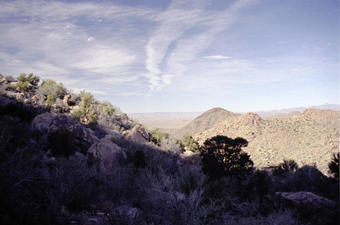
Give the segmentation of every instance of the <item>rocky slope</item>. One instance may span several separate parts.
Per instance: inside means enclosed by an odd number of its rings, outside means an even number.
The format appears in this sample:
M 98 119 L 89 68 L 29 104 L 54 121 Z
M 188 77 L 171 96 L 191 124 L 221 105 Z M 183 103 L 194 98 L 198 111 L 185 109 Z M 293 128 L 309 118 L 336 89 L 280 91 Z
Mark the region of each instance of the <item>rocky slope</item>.
M 315 167 L 303 167 L 293 171 L 286 171 L 284 176 L 275 176 L 264 171 L 257 171 L 244 175 L 242 179 L 222 178 L 215 182 L 210 182 L 199 167 L 200 157 L 186 152 L 180 156 L 169 149 L 165 151 L 149 142 L 148 133 L 139 125 L 130 120 L 108 103 L 96 101 L 88 92 L 77 95 L 71 94 L 59 84 L 49 81 L 46 89 L 30 76 L 27 82 L 22 76 L 20 82 L 10 77 L 0 77 L 0 224 L 20 224 L 25 225 L 38 224 L 55 225 L 66 224 L 97 225 L 128 224 L 184 224 L 188 225 L 231 224 L 239 225 L 248 224 L 338 224 L 338 182 L 323 175 Z M 254 139 L 261 131 L 264 121 L 254 113 L 234 117 L 257 128 L 250 134 Z
M 270 119 L 263 119 L 255 113 L 248 113 L 228 118 L 217 124 L 212 128 L 194 135 L 201 144 L 208 138 L 217 135 L 225 135 L 232 138 L 239 137 L 247 138 L 249 144 L 245 151 L 249 152 L 252 159 L 258 167 L 263 167 L 279 163 L 284 159 L 294 159 L 299 165 L 316 163 L 317 167 L 325 174 L 328 168 L 327 165 L 330 160 L 333 153 L 338 151 L 339 147 L 339 132 L 340 112 L 336 111 L 315 109 L 308 109 L 303 112 L 289 117 L 278 117 Z

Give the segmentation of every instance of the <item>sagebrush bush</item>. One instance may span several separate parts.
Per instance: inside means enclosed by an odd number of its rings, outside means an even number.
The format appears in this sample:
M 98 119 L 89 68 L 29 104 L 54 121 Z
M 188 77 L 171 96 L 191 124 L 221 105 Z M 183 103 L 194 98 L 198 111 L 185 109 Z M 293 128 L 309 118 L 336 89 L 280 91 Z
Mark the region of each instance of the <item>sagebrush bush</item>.
M 94 98 L 90 92 L 87 92 L 83 90 L 83 91 L 80 92 L 81 101 L 80 102 L 80 108 L 73 111 L 71 116 L 76 119 L 78 119 L 82 122 L 86 124 L 93 125 L 97 124 L 97 116 L 94 107 Z
M 54 80 L 44 80 L 38 89 L 38 93 L 42 95 L 47 97 L 47 104 L 52 105 L 55 101 L 58 98 L 62 98 L 67 94 L 67 90 L 63 85 L 62 83 L 57 84 Z
M 191 136 L 186 136 L 182 138 L 183 139 L 178 140 L 178 143 L 181 147 L 186 149 L 187 150 L 195 152 L 199 152 L 199 143 Z
M 34 76 L 33 73 L 28 74 L 22 73 L 22 75 L 21 73 L 17 79 L 18 81 L 17 85 L 18 89 L 22 92 L 25 92 L 29 90 L 30 86 L 34 87 L 35 88 L 37 87 L 40 80 L 41 79 L 37 76 Z
M 156 128 L 152 130 L 149 133 L 150 141 L 159 146 L 161 145 L 162 140 L 170 139 L 169 138 L 169 134 L 161 131 L 160 129 Z

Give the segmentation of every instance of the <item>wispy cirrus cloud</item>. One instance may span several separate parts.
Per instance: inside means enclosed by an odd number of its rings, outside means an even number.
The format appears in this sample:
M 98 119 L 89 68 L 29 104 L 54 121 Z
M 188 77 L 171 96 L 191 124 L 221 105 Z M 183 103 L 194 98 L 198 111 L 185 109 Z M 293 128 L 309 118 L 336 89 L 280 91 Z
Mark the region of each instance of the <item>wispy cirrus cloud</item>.
M 223 11 L 211 11 L 205 9 L 205 1 L 200 1 L 201 5 L 197 8 L 188 10 L 183 10 L 176 7 L 181 6 L 187 6 L 181 1 L 174 1 L 166 11 L 160 16 L 161 22 L 159 26 L 153 33 L 146 47 L 146 69 L 152 74 L 149 74 L 150 86 L 151 91 L 155 91 L 159 90 L 165 85 L 171 83 L 171 77 L 182 75 L 190 64 L 200 52 L 209 47 L 217 34 L 231 26 L 235 21 L 239 10 L 252 4 L 257 1 L 251 0 L 241 0 L 229 6 Z M 226 59 L 227 56 L 216 55 L 206 57 L 212 59 Z M 187 2 L 188 6 L 193 2 Z

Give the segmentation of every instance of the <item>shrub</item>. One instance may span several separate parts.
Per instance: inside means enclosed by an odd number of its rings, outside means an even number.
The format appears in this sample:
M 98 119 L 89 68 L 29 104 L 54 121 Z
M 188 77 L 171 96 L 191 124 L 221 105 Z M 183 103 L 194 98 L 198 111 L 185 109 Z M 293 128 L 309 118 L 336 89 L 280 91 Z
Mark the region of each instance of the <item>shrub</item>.
M 85 124 L 94 125 L 97 123 L 97 116 L 94 109 L 93 102 L 94 104 L 94 99 L 91 93 L 83 90 L 80 93 L 81 100 L 79 109 L 72 112 L 72 117 L 76 119 L 78 119 Z
M 161 145 L 162 139 L 169 139 L 169 134 L 161 131 L 161 130 L 156 128 L 149 132 L 150 141 L 159 146 Z
M 328 165 L 329 171 L 328 171 L 330 175 L 331 175 L 334 180 L 338 181 L 339 179 L 339 151 L 336 155 L 334 152 L 332 160 Z
M 53 96 L 49 94 L 47 97 L 47 98 L 46 102 L 48 106 L 49 106 L 53 105 L 54 101 L 54 100 Z
M 250 157 L 247 153 L 242 151 L 242 147 L 246 147 L 248 144 L 247 140 L 240 138 L 233 139 L 223 136 L 218 135 L 209 139 L 207 139 L 201 149 L 201 154 L 203 167 L 202 168 L 203 172 L 207 175 L 212 179 L 217 179 L 223 176 L 232 175 L 236 175 L 252 171 L 253 169 L 253 163 Z
M 51 80 L 44 80 L 38 90 L 39 94 L 44 95 L 42 96 L 47 96 L 47 103 L 48 105 L 52 105 L 55 101 L 58 98 L 62 98 L 66 95 L 67 91 L 67 89 L 63 87 L 63 84 L 61 83 L 57 84 L 55 81 Z
M 178 140 L 178 145 L 179 143 L 180 147 L 185 148 L 187 150 L 195 152 L 199 151 L 199 145 L 197 141 L 191 136 L 186 136 L 182 138 L 183 139 Z
M 37 76 L 34 76 L 33 73 L 28 74 L 22 73 L 22 75 L 21 73 L 17 79 L 18 81 L 17 85 L 18 89 L 22 92 L 24 92 L 28 91 L 30 86 L 32 86 L 36 88 L 40 80 L 41 79 Z

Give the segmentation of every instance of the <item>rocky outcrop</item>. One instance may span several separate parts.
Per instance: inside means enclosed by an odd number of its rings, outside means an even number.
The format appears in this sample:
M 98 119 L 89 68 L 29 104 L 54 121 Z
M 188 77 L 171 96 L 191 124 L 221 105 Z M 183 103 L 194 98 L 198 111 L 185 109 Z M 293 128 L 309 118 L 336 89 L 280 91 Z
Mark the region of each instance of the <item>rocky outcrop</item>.
M 100 142 L 93 144 L 89 149 L 87 153 L 87 160 L 89 165 L 92 166 L 96 166 L 99 170 L 104 171 L 108 171 L 114 167 L 116 165 L 125 161 L 127 157 L 126 154 L 123 149 L 114 143 L 108 138 L 107 137 L 102 139 L 101 138 Z
M 131 130 L 126 131 L 124 134 L 124 136 L 127 140 L 132 141 L 136 143 L 144 144 L 148 142 L 149 140 L 149 136 L 146 130 L 142 127 L 138 125 Z
M 300 192 L 277 192 L 276 195 L 284 205 L 297 209 L 301 217 L 313 222 L 313 224 L 323 225 L 326 224 L 333 224 L 336 219 L 338 215 L 338 204 L 334 201 L 310 192 L 302 191 Z
M 79 122 L 65 115 L 52 113 L 44 113 L 39 115 L 34 118 L 31 124 L 33 130 L 41 134 L 43 138 L 48 138 L 48 135 L 60 131 L 67 131 L 71 135 L 74 140 L 75 146 L 75 151 L 80 151 L 78 152 L 86 153 L 87 149 L 93 144 L 98 142 L 99 140 L 95 135 L 92 130 L 87 128 Z
M 282 199 L 291 203 L 295 206 L 298 207 L 304 207 L 313 208 L 317 210 L 323 208 L 332 208 L 336 206 L 335 202 L 329 199 L 320 196 L 310 192 L 305 192 L 301 191 L 303 192 L 277 192 L 276 195 Z

